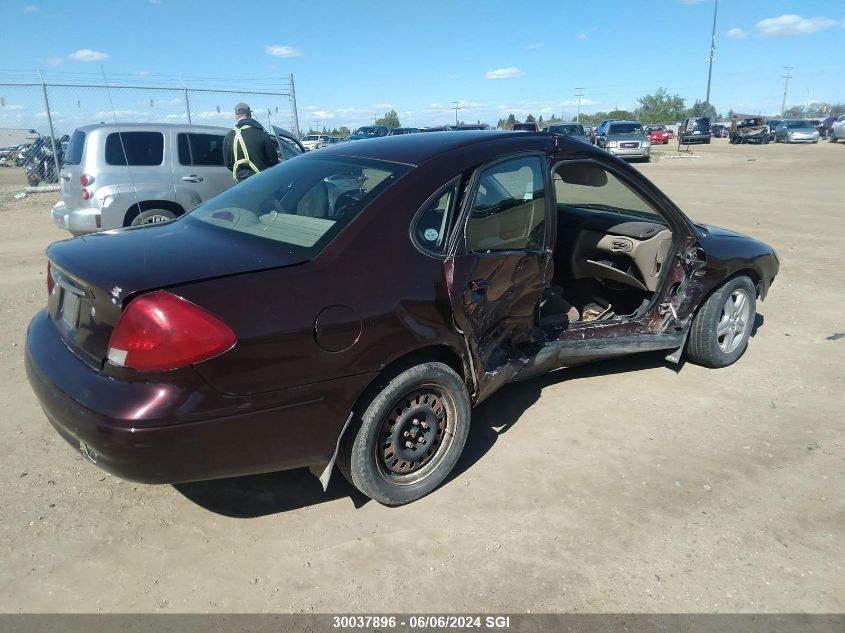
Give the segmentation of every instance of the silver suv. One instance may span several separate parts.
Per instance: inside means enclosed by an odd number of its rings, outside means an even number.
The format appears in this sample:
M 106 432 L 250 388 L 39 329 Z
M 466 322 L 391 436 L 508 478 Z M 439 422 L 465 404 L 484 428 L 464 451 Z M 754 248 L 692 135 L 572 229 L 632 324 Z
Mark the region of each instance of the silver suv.
M 148 124 L 101 124 L 79 127 L 71 136 L 60 174 L 60 183 L 63 199 L 54 206 L 51 213 L 54 224 L 76 235 L 134 225 L 172 220 L 235 184 L 231 173 L 223 164 L 222 145 L 229 128 L 194 125 Z
M 609 121 L 603 131 L 598 134 L 596 144 L 611 153 L 619 157 L 631 159 L 638 158 L 648 162 L 650 158 L 651 144 L 646 137 L 642 124 L 635 121 Z

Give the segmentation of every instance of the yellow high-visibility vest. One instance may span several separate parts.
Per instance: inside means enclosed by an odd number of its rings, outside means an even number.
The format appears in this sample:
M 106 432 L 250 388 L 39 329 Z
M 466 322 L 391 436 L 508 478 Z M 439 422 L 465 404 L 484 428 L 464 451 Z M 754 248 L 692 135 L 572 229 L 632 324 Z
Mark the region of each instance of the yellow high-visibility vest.
M 234 128 L 235 135 L 233 140 L 234 162 L 232 170 L 233 179 L 237 181 L 237 171 L 243 164 L 247 165 L 256 173 L 260 172 L 259 168 L 251 161 L 246 145 L 242 136 L 242 128 L 238 127 Z M 238 151 L 239 145 L 243 154 L 243 158 L 238 159 Z

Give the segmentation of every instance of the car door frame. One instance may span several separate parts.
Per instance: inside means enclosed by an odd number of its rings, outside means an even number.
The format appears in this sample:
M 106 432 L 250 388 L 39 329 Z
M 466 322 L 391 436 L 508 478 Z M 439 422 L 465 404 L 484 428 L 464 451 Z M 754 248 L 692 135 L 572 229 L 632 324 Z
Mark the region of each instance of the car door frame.
M 673 241 L 666 261 L 674 263 L 663 271 L 652 301 L 639 316 L 627 320 L 577 322 L 561 332 L 556 340 L 547 341 L 532 360 L 519 375 L 520 379 L 587 362 L 644 351 L 682 348 L 687 336 L 695 305 L 688 297 L 690 285 L 694 286 L 700 270 L 706 262 L 706 255 L 700 245 L 697 234 L 686 217 L 678 210 L 666 204 L 630 175 L 610 157 L 598 156 L 573 157 L 569 154 L 558 152 L 550 167 L 550 177 L 561 164 L 591 162 L 610 172 L 652 206 L 666 221 L 672 233 Z M 557 209 L 556 196 L 553 205 Z
M 486 294 L 490 286 L 473 288 L 472 260 L 510 259 L 521 253 L 524 259 L 536 258 L 539 275 L 539 286 L 526 291 L 520 298 L 530 301 L 535 293 L 537 306 L 544 290 L 551 282 L 553 274 L 553 255 L 556 230 L 555 215 L 552 211 L 553 198 L 551 189 L 550 154 L 549 149 L 514 152 L 479 165 L 473 171 L 467 182 L 454 225 L 443 266 L 445 288 L 450 302 L 455 328 L 464 340 L 471 365 L 474 402 L 478 403 L 493 393 L 502 385 L 512 380 L 531 359 L 517 344 L 509 344 L 510 334 L 522 334 L 512 329 L 497 336 L 499 345 L 489 340 L 490 328 L 481 334 L 477 332 L 472 319 L 466 312 L 467 294 L 473 304 L 487 301 Z M 537 249 L 519 249 L 498 251 L 472 252 L 467 249 L 467 226 L 482 174 L 489 169 L 506 162 L 525 157 L 539 158 L 544 187 L 545 233 L 542 247 Z M 505 324 L 513 314 L 501 314 L 497 322 Z M 525 328 L 524 335 L 527 340 L 531 329 L 531 324 Z M 518 271 L 518 261 L 513 270 Z M 481 309 L 476 306 L 475 314 Z M 536 308 L 533 313 L 536 320 Z

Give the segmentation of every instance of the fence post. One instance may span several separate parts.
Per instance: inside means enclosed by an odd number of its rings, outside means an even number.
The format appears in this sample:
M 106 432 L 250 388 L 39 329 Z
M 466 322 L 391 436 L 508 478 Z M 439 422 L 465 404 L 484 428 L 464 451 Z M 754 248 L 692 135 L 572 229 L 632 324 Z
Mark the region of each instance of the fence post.
M 292 113 L 292 118 L 294 126 L 294 134 L 298 140 L 300 137 L 300 130 L 296 102 L 295 90 L 293 74 L 289 74 L 290 88 L 290 98 Z
M 60 169 L 59 158 L 57 150 L 55 136 L 50 109 L 47 91 L 41 71 L 39 69 L 39 77 L 40 77 L 43 94 L 50 132 L 52 150 L 55 169 L 55 173 L 58 183 L 60 178 Z

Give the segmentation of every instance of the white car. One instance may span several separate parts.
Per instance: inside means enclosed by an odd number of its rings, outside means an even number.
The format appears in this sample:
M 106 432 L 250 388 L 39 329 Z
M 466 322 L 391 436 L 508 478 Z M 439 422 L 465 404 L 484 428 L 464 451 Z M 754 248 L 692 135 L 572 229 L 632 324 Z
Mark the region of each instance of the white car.
M 312 151 L 327 146 L 330 142 L 330 135 L 316 134 L 309 134 L 304 137 L 301 142 L 306 151 Z
M 844 115 L 839 116 L 828 131 L 828 142 L 834 143 L 839 139 L 845 140 L 845 113 Z

